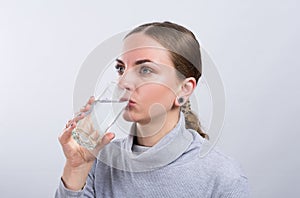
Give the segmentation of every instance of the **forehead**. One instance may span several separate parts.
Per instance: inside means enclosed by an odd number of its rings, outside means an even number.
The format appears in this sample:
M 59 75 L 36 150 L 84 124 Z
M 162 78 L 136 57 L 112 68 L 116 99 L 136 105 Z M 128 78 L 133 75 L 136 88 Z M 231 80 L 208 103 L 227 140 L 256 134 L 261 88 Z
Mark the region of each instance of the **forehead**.
M 125 64 L 132 65 L 135 61 L 143 59 L 148 59 L 154 62 L 165 65 L 173 66 L 173 64 L 171 60 L 169 51 L 165 48 L 158 42 L 150 37 L 142 33 L 135 33 L 124 39 L 124 41 L 122 51 L 122 56 L 121 54 L 120 58 Z

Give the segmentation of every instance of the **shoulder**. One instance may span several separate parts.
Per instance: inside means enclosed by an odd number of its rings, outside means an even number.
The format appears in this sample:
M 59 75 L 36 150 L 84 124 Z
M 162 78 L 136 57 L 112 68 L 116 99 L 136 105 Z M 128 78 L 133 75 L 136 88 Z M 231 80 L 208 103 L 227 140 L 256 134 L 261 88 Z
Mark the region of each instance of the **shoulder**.
M 195 163 L 199 163 L 207 167 L 212 170 L 214 170 L 213 172 L 217 173 L 221 173 L 225 172 L 230 174 L 233 177 L 241 176 L 245 176 L 244 172 L 243 171 L 239 162 L 238 162 L 233 158 L 226 154 L 220 150 L 217 145 L 210 145 L 210 142 L 202 137 L 195 131 L 191 129 L 187 129 L 193 136 L 193 141 L 187 150 L 186 154 L 187 154 L 192 151 L 197 150 L 197 162 Z M 194 154 L 196 153 L 195 151 Z
M 210 152 L 202 157 L 202 156 L 199 157 L 199 161 L 203 162 L 204 164 L 208 166 L 212 173 L 213 174 L 215 174 L 216 179 L 225 182 L 229 182 L 229 183 L 235 180 L 243 179 L 247 179 L 247 177 L 242 168 L 239 162 L 220 151 L 217 147 L 214 147 Z
M 213 174 L 212 178 L 213 178 L 214 193 L 217 197 L 221 196 L 228 197 L 250 197 L 250 191 L 248 178 L 244 172 L 239 162 L 225 154 L 216 148 L 214 148 L 204 157 L 207 162 L 208 166 L 210 166 L 211 172 Z
M 249 197 L 249 187 L 248 178 L 242 168 L 240 163 L 233 158 L 224 153 L 215 145 L 208 153 L 204 154 L 199 154 L 194 164 L 199 168 L 196 168 L 199 175 L 201 175 L 205 172 L 206 177 L 210 179 L 211 185 L 213 185 L 214 193 L 219 196 L 224 195 L 231 195 L 227 197 Z M 200 143 L 200 149 L 208 141 L 203 138 L 200 135 L 196 134 L 198 137 L 194 138 L 194 144 L 199 145 Z

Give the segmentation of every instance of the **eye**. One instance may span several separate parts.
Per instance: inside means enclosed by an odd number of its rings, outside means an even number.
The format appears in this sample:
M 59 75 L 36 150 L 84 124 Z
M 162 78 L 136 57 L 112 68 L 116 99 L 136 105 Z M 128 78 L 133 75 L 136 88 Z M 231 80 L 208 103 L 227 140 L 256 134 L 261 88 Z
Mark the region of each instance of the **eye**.
M 147 66 L 141 66 L 140 68 L 140 72 L 139 70 L 140 74 L 146 75 L 144 74 L 149 74 L 153 72 L 152 68 L 151 68 Z
M 119 64 L 118 63 L 115 67 L 117 71 L 117 72 L 119 75 L 123 75 L 125 70 L 125 66 Z

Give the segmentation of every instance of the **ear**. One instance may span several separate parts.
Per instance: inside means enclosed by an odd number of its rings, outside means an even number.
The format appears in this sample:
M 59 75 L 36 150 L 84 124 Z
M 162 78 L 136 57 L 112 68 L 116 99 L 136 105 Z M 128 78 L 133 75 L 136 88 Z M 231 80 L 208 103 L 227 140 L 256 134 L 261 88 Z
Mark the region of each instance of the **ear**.
M 188 99 L 193 92 L 196 87 L 196 81 L 194 77 L 189 77 L 182 81 L 181 86 L 178 92 L 177 93 L 177 97 L 175 101 L 175 105 L 178 106 L 182 106 Z M 183 102 L 181 102 L 177 99 L 182 98 L 183 100 Z

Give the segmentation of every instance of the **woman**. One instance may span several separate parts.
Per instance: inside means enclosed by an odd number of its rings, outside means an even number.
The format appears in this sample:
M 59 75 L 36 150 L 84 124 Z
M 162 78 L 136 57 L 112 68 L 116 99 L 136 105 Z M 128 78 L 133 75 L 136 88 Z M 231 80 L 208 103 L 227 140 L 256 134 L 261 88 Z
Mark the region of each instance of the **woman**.
M 131 31 L 124 39 L 123 54 L 117 60 L 116 68 L 120 77 L 119 84 L 130 92 L 130 99 L 123 115 L 124 119 L 134 123 L 130 133 L 125 139 L 109 143 L 114 137 L 114 133 L 106 133 L 100 144 L 101 150 L 98 159 L 86 149 L 80 146 L 72 139 L 71 134 L 78 121 L 84 117 L 84 112 L 88 111 L 95 98 L 91 97 L 85 107 L 81 110 L 82 114 L 69 121 L 59 139 L 66 157 L 66 162 L 59 187 L 56 192 L 56 197 L 192 197 L 248 197 L 248 181 L 234 161 L 215 149 L 203 157 L 199 157 L 202 146 L 208 137 L 201 129 L 198 119 L 190 110 L 189 98 L 196 86 L 201 74 L 201 63 L 200 46 L 193 33 L 181 26 L 170 22 L 144 24 Z

